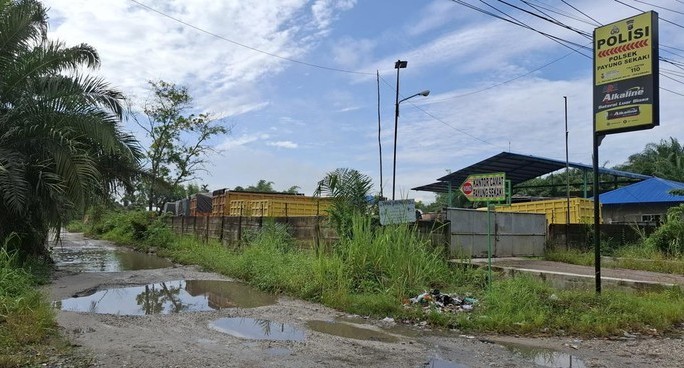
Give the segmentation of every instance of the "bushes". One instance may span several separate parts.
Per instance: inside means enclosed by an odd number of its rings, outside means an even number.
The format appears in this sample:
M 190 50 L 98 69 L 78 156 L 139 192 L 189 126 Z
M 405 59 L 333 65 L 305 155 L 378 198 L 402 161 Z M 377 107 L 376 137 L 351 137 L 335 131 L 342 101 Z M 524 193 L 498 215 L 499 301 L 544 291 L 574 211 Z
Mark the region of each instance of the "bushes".
M 140 211 L 125 211 L 114 211 L 98 215 L 99 221 L 95 222 L 90 222 L 90 225 L 85 227 L 86 233 L 97 236 L 120 244 L 133 245 L 140 248 L 155 247 L 167 247 L 173 241 L 174 236 L 171 230 L 165 225 L 163 216 L 157 216 L 154 212 Z
M 680 256 L 684 255 L 684 204 L 677 207 L 673 207 L 668 210 L 666 223 L 659 227 L 646 241 L 646 245 L 659 250 L 669 255 L 676 256 Z

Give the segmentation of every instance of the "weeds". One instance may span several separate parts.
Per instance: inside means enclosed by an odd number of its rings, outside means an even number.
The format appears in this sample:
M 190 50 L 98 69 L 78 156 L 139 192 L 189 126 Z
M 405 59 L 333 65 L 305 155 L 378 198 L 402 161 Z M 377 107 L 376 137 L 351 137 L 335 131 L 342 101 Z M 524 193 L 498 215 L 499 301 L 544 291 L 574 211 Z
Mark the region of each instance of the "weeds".
M 171 236 L 168 246 L 159 249 L 160 254 L 171 257 L 179 262 L 202 265 L 205 269 L 242 279 L 264 290 L 285 293 L 352 313 L 382 317 L 390 315 L 398 319 L 423 320 L 442 326 L 456 327 L 462 330 L 514 334 L 568 334 L 590 336 L 605 336 L 633 332 L 666 331 L 684 321 L 684 293 L 678 289 L 646 293 L 642 292 L 628 293 L 607 290 L 598 296 L 592 291 L 555 289 L 539 280 L 523 276 L 512 278 L 497 277 L 490 288 L 486 288 L 486 275 L 483 270 L 466 267 L 449 267 L 441 250 L 433 248 L 407 225 L 376 227 L 365 217 L 353 217 L 348 238 L 341 239 L 330 251 L 317 253 L 308 249 L 297 249 L 285 225 L 267 222 L 262 229 L 247 236 L 242 247 L 231 250 L 215 241 L 205 243 L 191 237 Z M 415 307 L 406 308 L 401 304 L 409 297 L 432 288 L 476 297 L 479 301 L 472 312 L 451 314 Z M 558 251 L 549 255 L 557 259 L 580 261 L 591 264 L 594 254 L 576 251 L 566 252 Z M 142 237 L 141 244 L 150 239 L 149 234 Z M 637 253 L 636 249 L 620 251 Z
M 37 277 L 27 271 L 27 269 L 44 269 L 38 261 L 21 262 L 17 257 L 17 253 L 8 252 L 6 247 L 8 239 L 0 251 L 0 366 L 20 366 L 28 359 L 32 359 L 27 350 L 35 350 L 47 339 L 56 334 L 54 312 L 41 293 L 35 287 L 38 281 L 44 281 L 44 275 Z

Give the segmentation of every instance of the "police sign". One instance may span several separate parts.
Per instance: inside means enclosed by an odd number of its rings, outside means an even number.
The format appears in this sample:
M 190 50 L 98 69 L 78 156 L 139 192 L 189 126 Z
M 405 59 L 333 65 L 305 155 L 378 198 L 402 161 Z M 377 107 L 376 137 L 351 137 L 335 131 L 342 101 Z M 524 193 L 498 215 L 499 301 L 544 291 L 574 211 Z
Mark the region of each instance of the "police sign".
M 659 124 L 658 41 L 658 14 L 651 11 L 604 26 L 595 29 L 594 34 L 594 130 L 596 134 L 608 134 L 636 130 L 649 129 Z

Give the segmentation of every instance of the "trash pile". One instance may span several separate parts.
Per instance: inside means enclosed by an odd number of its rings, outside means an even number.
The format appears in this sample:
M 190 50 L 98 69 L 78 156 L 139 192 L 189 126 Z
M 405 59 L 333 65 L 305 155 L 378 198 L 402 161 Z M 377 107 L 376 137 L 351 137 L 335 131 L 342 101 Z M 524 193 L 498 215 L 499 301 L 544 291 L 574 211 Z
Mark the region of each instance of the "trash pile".
M 435 309 L 442 312 L 449 312 L 454 313 L 467 311 L 471 311 L 478 300 L 471 297 L 464 297 L 462 298 L 454 294 L 449 294 L 441 293 L 437 288 L 429 292 L 425 292 L 415 297 L 408 300 L 409 303 L 404 303 L 407 307 L 411 305 L 418 304 L 422 305 L 425 310 Z

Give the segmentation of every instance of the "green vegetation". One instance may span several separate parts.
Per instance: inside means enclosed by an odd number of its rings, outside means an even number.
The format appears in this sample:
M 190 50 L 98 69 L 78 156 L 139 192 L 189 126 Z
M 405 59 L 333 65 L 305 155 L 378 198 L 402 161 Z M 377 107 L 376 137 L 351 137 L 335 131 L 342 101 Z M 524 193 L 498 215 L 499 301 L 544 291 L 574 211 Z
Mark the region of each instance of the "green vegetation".
M 554 334 L 566 334 L 592 336 L 603 336 L 619 334 L 625 331 L 651 333 L 653 328 L 661 332 L 669 329 L 684 319 L 684 311 L 680 310 L 684 299 L 684 293 L 678 289 L 673 289 L 662 292 L 644 292 L 631 294 L 618 291 L 606 290 L 599 297 L 593 291 L 565 290 L 557 290 L 535 279 L 525 276 L 496 281 L 489 290 L 485 291 L 481 308 L 474 313 L 471 318 L 462 320 L 464 326 L 481 331 L 522 334 L 546 332 Z
M 111 227 L 102 236 L 129 244 L 157 247 L 159 253 L 182 263 L 200 265 L 206 269 L 244 280 L 264 290 L 291 295 L 317 302 L 351 313 L 381 317 L 390 316 L 402 320 L 426 320 L 435 325 L 455 327 L 465 331 L 517 334 L 564 334 L 588 336 L 619 335 L 626 331 L 643 333 L 666 332 L 684 321 L 684 292 L 677 288 L 658 292 L 626 292 L 606 290 L 599 297 L 591 290 L 558 290 L 539 280 L 523 276 L 512 278 L 496 276 L 491 288 L 486 288 L 486 273 L 479 269 L 450 267 L 441 252 L 415 233 L 410 226 L 375 227 L 366 217 L 353 216 L 349 235 L 326 252 L 298 248 L 284 225 L 266 222 L 259 231 L 245 235 L 243 246 L 233 249 L 212 241 L 205 243 L 192 237 L 181 237 L 168 233 L 159 220 L 150 219 L 145 235 L 136 235 L 134 226 L 126 226 L 127 231 L 118 231 Z M 408 304 L 409 298 L 434 287 L 448 293 L 475 297 L 479 301 L 470 313 L 443 313 Z M 141 213 L 120 213 L 103 217 L 104 222 L 123 224 L 140 221 Z M 154 233 L 166 234 L 152 241 Z
M 98 199 L 108 198 L 115 186 L 128 184 L 136 171 L 141 154 L 136 139 L 121 130 L 120 124 L 124 111 L 122 94 L 110 88 L 104 80 L 84 73 L 97 69 L 100 61 L 96 50 L 85 44 L 69 47 L 61 42 L 49 40 L 47 36 L 48 25 L 46 8 L 36 0 L 4 1 L 0 12 L 0 121 L 0 240 L 15 232 L 20 240 L 11 244 L 25 254 L 46 255 L 44 245 L 49 229 L 58 229 L 68 219 Z
M 245 188 L 240 186 L 235 187 L 233 190 L 236 191 L 259 192 L 270 193 L 280 193 L 297 194 L 301 188 L 295 185 L 283 191 L 279 192 L 273 188 L 274 182 L 272 181 L 268 181 L 264 179 L 260 179 L 256 185 L 251 185 Z
M 183 183 L 195 178 L 196 174 L 203 169 L 206 162 L 206 154 L 213 150 L 209 143 L 212 138 L 228 133 L 229 129 L 221 125 L 207 113 L 193 114 L 188 112 L 193 109 L 192 98 L 186 87 L 159 80 L 161 81 L 148 81 L 151 91 L 150 101 L 144 105 L 143 110 L 147 119 L 135 121 L 150 139 L 151 143 L 145 154 L 149 164 L 149 170 L 138 185 L 138 193 L 129 194 L 130 199 L 138 205 L 145 203 L 151 212 L 155 207 L 161 211 L 165 202 L 179 199 L 180 189 Z
M 340 236 L 347 237 L 350 235 L 352 224 L 352 218 L 355 216 L 362 216 L 368 214 L 370 208 L 367 198 L 372 187 L 372 181 L 370 177 L 361 173 L 354 169 L 344 168 L 339 168 L 331 172 L 327 173 L 325 177 L 319 181 L 314 195 L 319 196 L 328 196 L 333 198 L 333 202 L 331 207 L 328 212 L 330 220 Z
M 666 222 L 655 231 L 645 242 L 648 247 L 659 250 L 669 256 L 680 257 L 684 256 L 684 204 L 677 207 L 673 207 L 668 210 Z
M 49 274 L 49 266 L 39 260 L 31 258 L 22 262 L 17 251 L 8 253 L 7 249 L 11 242 L 19 240 L 14 234 L 8 238 L 0 250 L 0 367 L 15 367 L 38 366 L 52 357 L 69 353 L 70 349 L 68 345 L 58 337 L 53 310 L 42 294 L 35 288 L 40 284 L 46 282 Z
M 630 155 L 627 162 L 616 167 L 616 169 L 660 177 L 666 179 L 683 182 L 684 180 L 684 147 L 678 142 L 677 138 L 672 137 L 668 140 L 662 140 L 658 143 L 651 143 L 647 144 L 642 152 L 636 154 Z
M 642 242 L 622 247 L 613 248 L 606 245 L 601 251 L 602 255 L 612 257 L 602 261 L 602 266 L 612 268 L 620 268 L 677 274 L 684 275 L 684 220 L 684 205 L 668 209 L 667 221 L 648 237 L 644 237 Z M 594 265 L 594 251 L 585 251 L 573 249 L 567 250 L 553 249 L 545 251 L 545 259 L 549 260 L 581 265 Z

